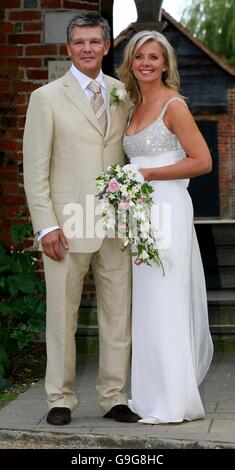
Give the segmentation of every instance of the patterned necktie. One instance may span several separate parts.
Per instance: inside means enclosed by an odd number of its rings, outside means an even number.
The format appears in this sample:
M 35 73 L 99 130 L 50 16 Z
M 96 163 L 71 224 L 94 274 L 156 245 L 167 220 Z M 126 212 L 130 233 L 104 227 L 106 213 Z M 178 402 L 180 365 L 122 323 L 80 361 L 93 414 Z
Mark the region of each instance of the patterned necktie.
M 101 92 L 101 88 L 99 84 L 97 82 L 93 81 L 88 86 L 88 87 L 93 93 L 90 103 L 96 115 L 96 117 L 100 125 L 103 135 L 105 135 L 107 127 L 107 115 L 104 100 Z

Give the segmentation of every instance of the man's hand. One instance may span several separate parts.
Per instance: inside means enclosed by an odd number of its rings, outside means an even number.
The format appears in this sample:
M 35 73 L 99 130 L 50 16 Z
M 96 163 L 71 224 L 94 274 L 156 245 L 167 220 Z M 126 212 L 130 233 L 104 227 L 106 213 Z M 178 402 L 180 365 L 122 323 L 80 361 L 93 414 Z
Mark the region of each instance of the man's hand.
M 44 254 L 52 259 L 52 260 L 57 261 L 61 261 L 64 257 L 62 253 L 61 246 L 66 250 L 68 250 L 68 244 L 66 239 L 63 233 L 62 229 L 56 229 L 44 236 L 41 240 L 41 242 Z

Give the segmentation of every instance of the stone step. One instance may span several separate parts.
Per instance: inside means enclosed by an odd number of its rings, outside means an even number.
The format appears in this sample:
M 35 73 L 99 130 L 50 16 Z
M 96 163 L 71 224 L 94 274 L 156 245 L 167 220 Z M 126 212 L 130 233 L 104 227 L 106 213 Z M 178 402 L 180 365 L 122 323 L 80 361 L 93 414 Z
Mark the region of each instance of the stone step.
M 199 242 L 203 242 L 203 244 L 208 250 L 211 246 L 226 245 L 235 245 L 235 224 L 233 220 L 231 223 L 210 223 L 212 224 L 206 223 L 206 224 L 195 220 L 195 227 Z
M 207 291 L 208 307 L 209 312 L 210 324 L 215 326 L 220 325 L 228 325 L 230 326 L 235 325 L 235 289 L 229 290 L 211 290 Z M 89 334 L 89 336 L 93 336 L 97 334 L 98 329 L 97 322 L 97 309 L 94 305 L 90 307 L 88 306 L 81 306 L 79 313 L 79 335 L 82 336 Z
M 207 289 L 230 289 L 235 288 L 235 221 L 228 221 L 216 220 L 212 221 L 208 220 L 195 221 L 195 226 L 199 243 L 205 273 Z
M 214 346 L 214 351 L 217 353 L 235 353 L 235 335 L 233 334 L 222 334 L 212 333 L 212 338 Z
M 232 290 L 211 290 L 207 291 L 207 296 L 208 304 L 211 305 L 226 305 L 235 304 L 235 289 L 230 289 Z
M 219 305 L 213 306 L 209 304 L 208 306 L 209 318 L 210 325 L 235 325 L 235 304 L 227 305 Z
M 235 289 L 235 266 L 205 266 L 205 271 L 206 285 L 208 290 L 223 289 Z
M 205 270 L 207 270 L 207 267 L 214 266 L 230 266 L 235 267 L 235 245 L 219 245 L 215 247 L 208 247 L 207 251 L 203 250 L 202 253 L 202 257 Z
M 78 321 L 79 321 L 79 325 L 83 325 L 88 327 L 92 326 L 91 327 L 95 324 L 97 324 L 97 309 L 96 305 L 90 306 L 86 305 L 82 305 L 79 310 Z
M 99 331 L 98 324 L 94 324 L 93 326 L 83 325 L 79 324 L 78 335 L 78 336 L 82 337 L 87 336 L 93 337 L 98 335 L 98 329 Z
M 235 294 L 235 290 L 223 290 L 219 291 L 208 291 L 207 295 L 208 301 L 209 321 L 210 325 L 210 329 L 213 336 L 218 336 L 224 335 L 225 337 L 235 335 Z M 234 343 L 235 341 L 235 336 L 234 337 Z
M 208 305 L 210 329 L 212 334 L 213 341 L 216 352 L 235 352 L 235 289 L 225 289 L 221 290 L 207 290 Z M 84 305 L 80 307 L 79 316 L 79 323 L 77 335 L 78 351 L 82 354 L 86 354 L 90 356 L 98 354 L 99 347 L 98 342 L 98 337 L 99 331 L 97 323 L 97 307 L 93 304 L 92 306 Z

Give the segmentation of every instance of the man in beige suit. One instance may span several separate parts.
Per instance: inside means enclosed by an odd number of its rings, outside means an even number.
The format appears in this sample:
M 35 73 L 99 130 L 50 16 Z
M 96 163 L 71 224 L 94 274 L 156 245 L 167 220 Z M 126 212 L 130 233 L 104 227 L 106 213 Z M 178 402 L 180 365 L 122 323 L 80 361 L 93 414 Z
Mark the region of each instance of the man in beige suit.
M 40 243 L 43 254 L 47 292 L 47 358 L 46 389 L 49 407 L 47 421 L 54 425 L 68 424 L 71 419 L 71 412 L 77 405 L 75 386 L 75 369 L 76 355 L 75 336 L 77 325 L 77 314 L 82 292 L 84 277 L 92 264 L 97 294 L 99 332 L 99 367 L 97 390 L 101 397 L 101 407 L 107 417 L 118 421 L 135 422 L 140 418 L 128 408 L 125 390 L 128 374 L 130 351 L 130 257 L 120 252 L 120 240 L 98 235 L 90 229 L 95 225 L 91 201 L 96 193 L 95 179 L 110 164 L 124 164 L 122 140 L 127 120 L 128 102 L 111 103 L 111 89 L 123 86 L 120 82 L 103 74 L 101 68 L 103 56 L 107 54 L 110 46 L 109 25 L 99 14 L 83 12 L 77 15 L 69 22 L 67 51 L 72 61 L 72 67 L 65 76 L 34 91 L 31 96 L 27 115 L 24 139 L 24 166 L 25 188 L 35 234 Z M 71 218 L 79 230 L 66 230 Z

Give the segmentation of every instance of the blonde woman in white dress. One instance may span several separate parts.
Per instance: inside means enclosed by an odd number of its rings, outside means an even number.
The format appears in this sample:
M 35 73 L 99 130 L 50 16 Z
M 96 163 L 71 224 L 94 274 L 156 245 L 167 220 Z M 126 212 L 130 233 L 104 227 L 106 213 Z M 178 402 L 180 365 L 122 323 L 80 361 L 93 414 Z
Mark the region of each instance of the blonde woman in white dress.
M 146 424 L 156 424 L 196 420 L 204 417 L 205 413 L 198 387 L 204 378 L 210 365 L 213 353 L 213 347 L 208 322 L 206 289 L 202 262 L 193 223 L 193 211 L 192 202 L 187 189 L 189 178 L 210 172 L 212 168 L 211 156 L 206 143 L 197 126 L 184 98 L 179 94 L 179 79 L 174 52 L 166 38 L 158 32 L 141 31 L 132 38 L 125 49 L 124 61 L 118 71 L 119 77 L 125 82 L 127 90 L 134 105 L 124 139 L 124 149 L 131 164 L 138 168 L 144 179 L 150 182 L 154 190 L 153 196 L 163 220 L 163 236 L 159 243 L 159 250 L 165 270 L 165 277 L 159 267 L 142 264 L 138 266 L 133 262 L 132 361 L 132 395 L 130 403 L 132 410 L 141 417 L 140 422 Z M 164 211 L 167 207 L 167 227 L 164 226 Z

